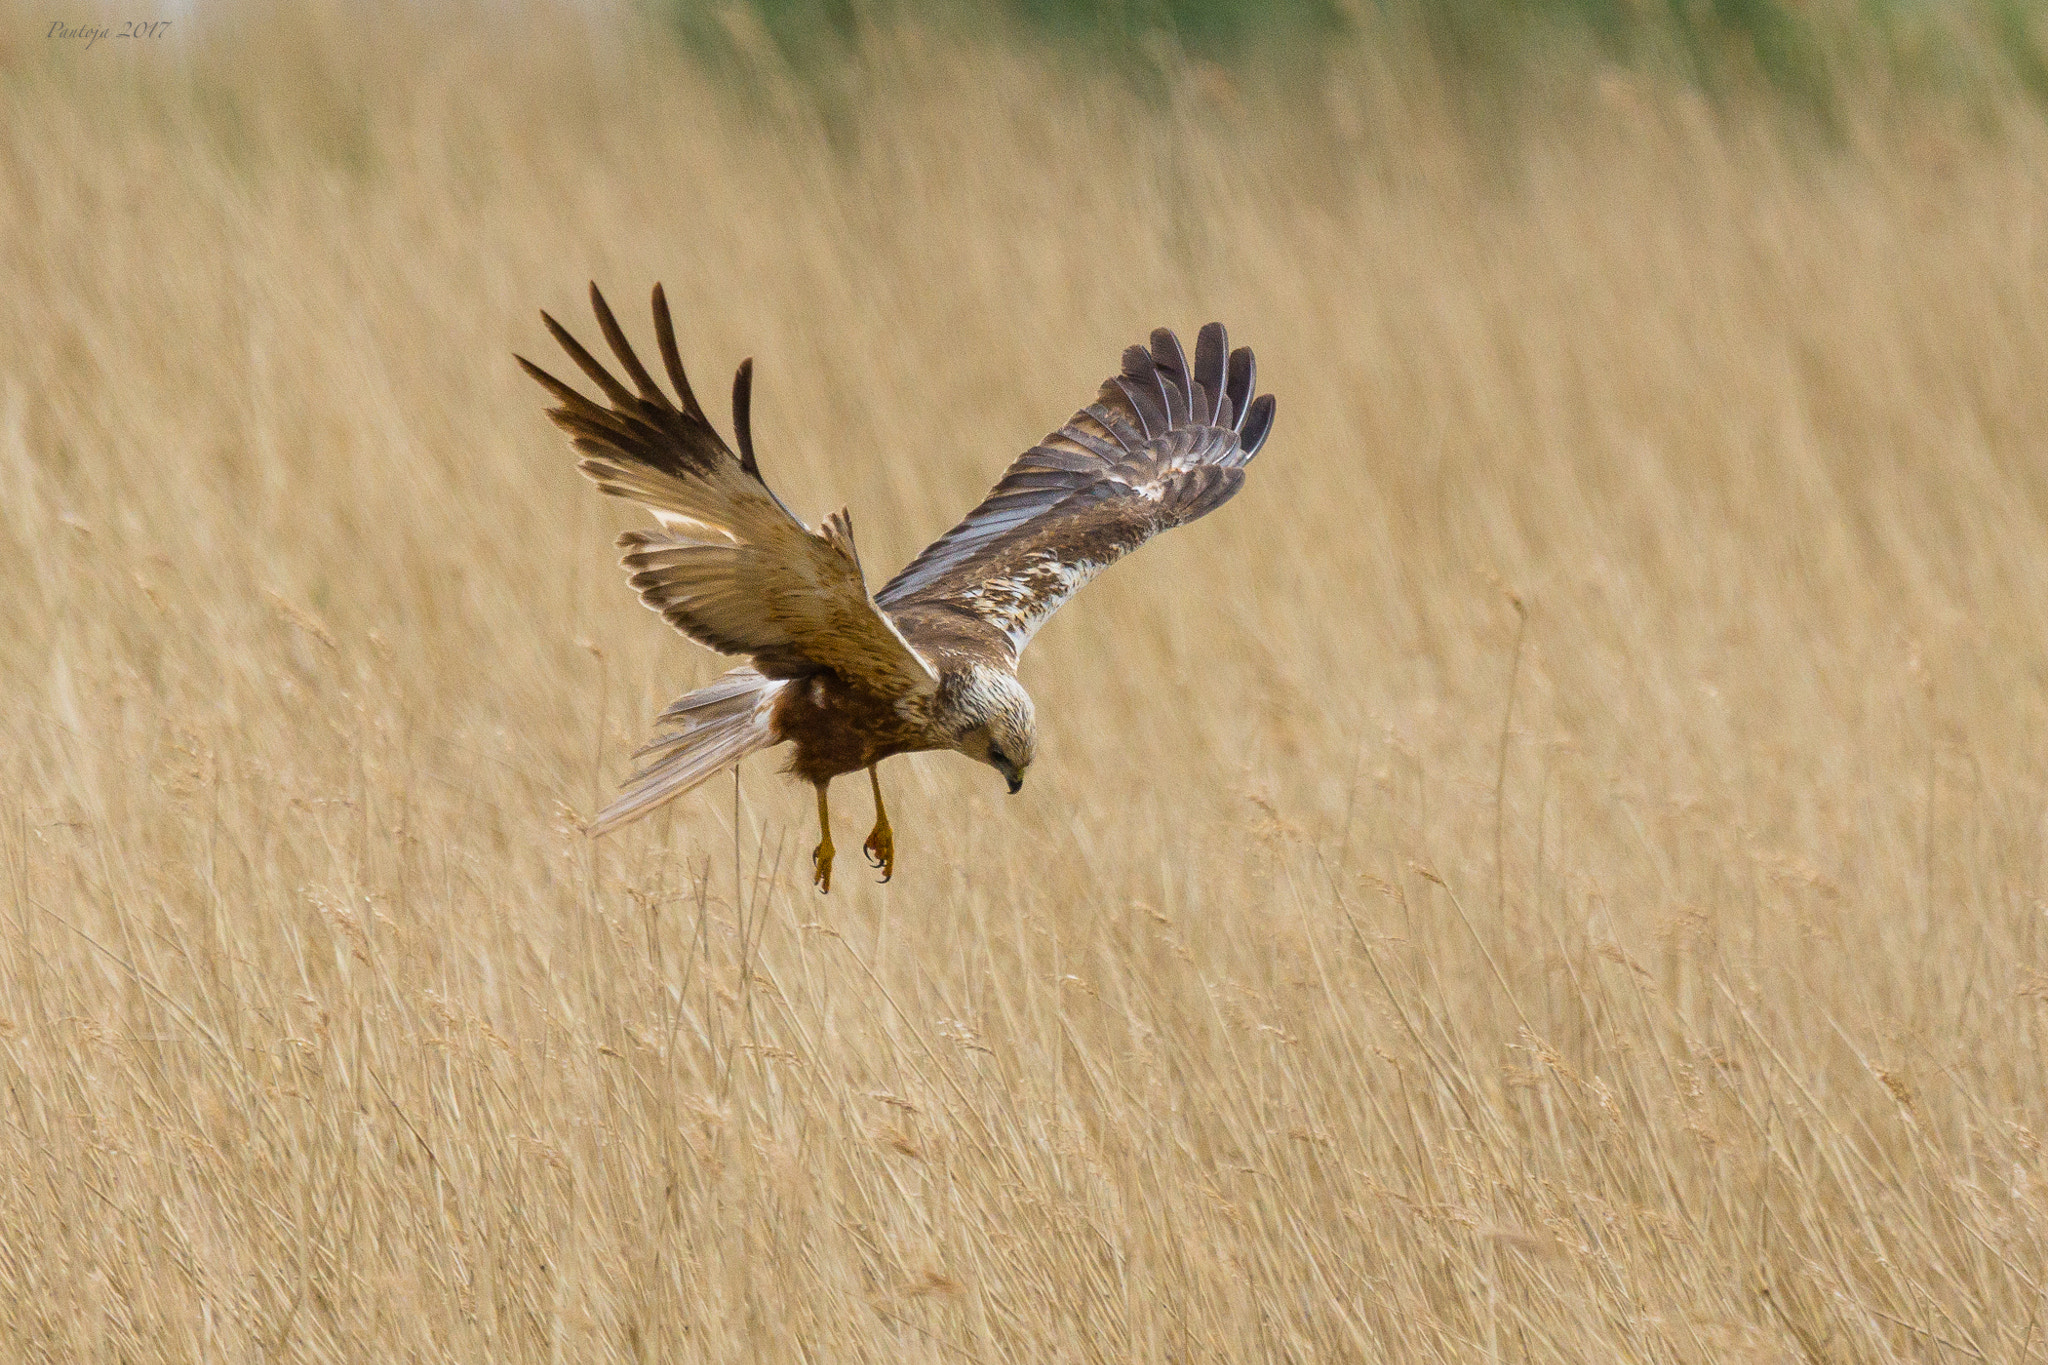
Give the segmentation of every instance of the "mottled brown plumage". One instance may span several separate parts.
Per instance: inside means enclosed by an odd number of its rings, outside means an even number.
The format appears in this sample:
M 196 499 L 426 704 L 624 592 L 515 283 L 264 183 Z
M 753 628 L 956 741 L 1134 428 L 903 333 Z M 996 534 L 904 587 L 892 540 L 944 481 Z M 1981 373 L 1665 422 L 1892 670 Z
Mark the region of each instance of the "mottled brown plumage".
M 794 747 L 786 771 L 817 786 L 899 754 L 940 747 L 922 706 L 910 718 L 899 714 L 894 701 L 845 682 L 827 670 L 780 691 L 770 714 L 774 734 Z
M 1252 352 L 1229 349 L 1220 323 L 1202 328 L 1192 367 L 1172 331 L 1155 330 L 1149 347 L 1131 346 L 1095 401 L 1014 463 L 983 502 L 870 597 L 844 509 L 808 531 L 762 480 L 750 433 L 751 359 L 740 366 L 733 390 L 737 456 L 712 427 L 687 382 L 661 287 L 653 289 L 655 338 L 676 399 L 670 399 L 641 364 L 594 283 L 590 299 L 600 330 L 632 387 L 625 386 L 546 313 L 546 328 L 610 403 L 603 407 L 521 357 L 519 363 L 560 402 L 549 414 L 583 457 L 579 465 L 604 491 L 643 503 L 662 525 L 621 536 L 625 567 L 645 603 L 693 640 L 750 661 L 670 705 L 657 720 L 664 731 L 639 752 L 647 761 L 590 828 L 597 834 L 642 815 L 762 748 L 791 743 L 790 772 L 818 787 L 823 839 L 815 856 L 819 883 L 828 890 L 832 851 L 824 791 L 834 777 L 869 769 L 879 816 L 866 850 L 888 879 L 894 848 L 874 766 L 897 753 L 953 748 L 998 768 L 1015 793 L 1036 747 L 1032 704 L 1014 675 L 1018 656 L 1035 631 L 1082 584 L 1160 531 L 1193 520 L 1229 500 L 1272 426 L 1274 399 L 1256 395 Z

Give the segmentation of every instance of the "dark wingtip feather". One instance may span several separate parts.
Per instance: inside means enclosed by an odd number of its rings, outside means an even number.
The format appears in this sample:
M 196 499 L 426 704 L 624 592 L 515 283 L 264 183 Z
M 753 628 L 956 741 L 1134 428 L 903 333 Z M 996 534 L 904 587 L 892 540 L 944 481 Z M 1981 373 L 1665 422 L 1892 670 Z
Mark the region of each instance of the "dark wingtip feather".
M 1223 408 L 1226 401 L 1227 359 L 1227 331 L 1220 322 L 1212 322 L 1202 327 L 1198 335 L 1193 379 L 1204 388 L 1214 405 L 1209 412 L 1199 415 L 1203 420 L 1220 425 L 1223 420 Z
M 545 388 L 558 400 L 566 404 L 578 401 L 588 403 L 573 388 L 524 357 L 515 353 L 514 358 L 526 373 Z
M 616 407 L 630 407 L 635 396 L 589 354 L 587 350 L 559 323 L 543 310 L 542 315 L 544 323 L 556 341 L 591 381 L 597 384 Z
M 761 479 L 751 437 L 750 404 L 753 361 L 751 356 L 742 362 L 735 375 L 732 401 L 735 432 L 740 451 L 740 461 L 743 471 L 757 480 Z
M 1152 356 L 1157 372 L 1166 383 L 1162 385 L 1170 423 L 1178 425 L 1196 420 L 1193 408 L 1193 389 L 1185 352 L 1177 335 L 1169 329 L 1161 328 L 1153 330 L 1150 339 Z
M 512 356 L 527 375 L 545 386 L 552 388 L 561 385 L 559 381 L 525 357 L 515 352 Z
M 686 415 L 701 420 L 706 419 L 687 379 L 678 351 L 672 320 L 661 283 L 656 283 L 652 290 L 651 303 L 658 347 L 666 370 Z
M 1238 430 L 1242 432 L 1244 420 L 1248 415 L 1256 380 L 1256 365 L 1252 351 L 1247 346 L 1230 353 L 1225 389 L 1238 420 Z
M 644 399 L 666 410 L 672 406 L 635 354 L 596 283 L 592 281 L 589 286 L 592 310 L 608 345 Z
M 1240 429 L 1239 440 L 1246 462 L 1256 455 L 1269 435 L 1276 408 L 1276 400 L 1272 394 L 1264 394 L 1255 399 L 1248 410 L 1244 424 Z

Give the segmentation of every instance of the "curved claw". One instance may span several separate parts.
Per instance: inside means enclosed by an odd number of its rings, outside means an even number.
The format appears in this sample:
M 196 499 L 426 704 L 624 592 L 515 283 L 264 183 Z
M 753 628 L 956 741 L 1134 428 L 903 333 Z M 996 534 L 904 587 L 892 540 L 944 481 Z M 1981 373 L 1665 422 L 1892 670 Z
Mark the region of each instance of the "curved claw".
M 877 767 L 870 765 L 869 771 L 876 809 L 876 822 L 862 848 L 872 866 L 882 871 L 881 883 L 885 884 L 892 879 L 894 858 L 893 836 L 883 800 Z
M 814 882 L 821 893 L 829 893 L 831 884 L 831 871 L 835 851 L 829 838 L 817 846 L 813 853 L 814 871 Z
M 892 879 L 894 858 L 893 834 L 886 823 L 879 823 L 868 837 L 863 846 L 863 851 L 871 866 L 882 871 L 880 883 L 886 884 Z
M 835 851 L 832 840 L 826 784 L 819 784 L 816 789 L 821 839 L 813 853 L 814 881 L 821 893 L 829 893 L 831 882 L 831 867 Z

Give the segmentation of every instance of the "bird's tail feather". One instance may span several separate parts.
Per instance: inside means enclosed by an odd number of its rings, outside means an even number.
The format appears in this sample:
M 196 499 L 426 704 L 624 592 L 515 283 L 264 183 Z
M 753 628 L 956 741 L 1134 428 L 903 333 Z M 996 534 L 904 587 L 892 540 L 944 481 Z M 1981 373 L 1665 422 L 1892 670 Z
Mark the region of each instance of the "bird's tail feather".
M 587 829 L 594 837 L 639 818 L 738 763 L 745 756 L 776 743 L 771 718 L 773 702 L 786 682 L 765 677 L 744 665 L 674 702 L 661 713 L 658 724 L 676 727 L 654 738 L 634 756 L 649 760 L 625 784 L 619 797 L 606 807 Z

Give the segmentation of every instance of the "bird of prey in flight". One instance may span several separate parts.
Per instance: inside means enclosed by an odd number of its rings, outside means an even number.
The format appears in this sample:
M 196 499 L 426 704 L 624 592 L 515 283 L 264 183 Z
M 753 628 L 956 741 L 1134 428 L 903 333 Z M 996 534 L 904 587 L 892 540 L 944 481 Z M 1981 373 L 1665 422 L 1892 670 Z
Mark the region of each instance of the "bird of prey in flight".
M 752 360 L 740 364 L 732 393 L 737 456 L 715 431 L 686 379 L 661 286 L 651 296 L 655 336 L 674 400 L 650 376 L 593 283 L 591 307 L 630 389 L 544 312 L 545 327 L 610 404 L 603 407 L 520 356 L 520 365 L 561 404 L 549 410 L 601 490 L 645 505 L 660 526 L 622 535 L 623 564 L 644 603 L 693 641 L 748 661 L 669 705 L 657 719 L 658 735 L 635 756 L 647 761 L 589 827 L 597 835 L 649 812 L 762 749 L 787 742 L 794 748 L 787 771 L 815 786 L 822 837 L 814 853 L 815 884 L 829 892 L 834 853 L 826 794 L 833 778 L 868 770 L 877 817 L 863 850 L 887 881 L 894 871 L 894 844 L 876 768 L 899 753 L 951 749 L 993 766 L 1016 793 L 1036 751 L 1034 709 L 1014 670 L 1034 632 L 1084 583 L 1159 532 L 1196 519 L 1230 499 L 1272 427 L 1274 397 L 1255 395 L 1252 351 L 1230 351 L 1220 323 L 1201 328 L 1191 366 L 1177 336 L 1163 328 L 1127 351 L 1095 401 L 1013 463 L 983 502 L 872 596 L 867 589 L 845 509 L 809 530 L 764 483 L 749 428 Z

